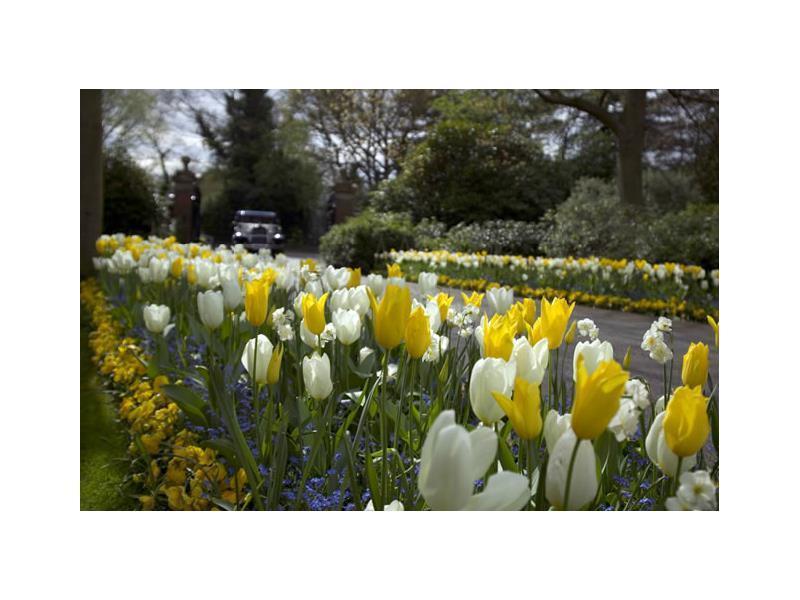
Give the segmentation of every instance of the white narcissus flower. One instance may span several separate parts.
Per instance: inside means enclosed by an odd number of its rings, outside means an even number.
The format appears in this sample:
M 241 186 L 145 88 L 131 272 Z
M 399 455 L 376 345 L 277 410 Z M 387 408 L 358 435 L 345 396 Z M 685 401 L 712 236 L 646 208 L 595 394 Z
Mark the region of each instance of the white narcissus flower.
M 588 318 L 578 320 L 577 325 L 577 329 L 579 334 L 584 337 L 589 337 L 591 341 L 597 339 L 599 334 L 599 330 L 593 320 Z
M 671 511 L 691 511 L 698 510 L 694 507 L 686 503 L 681 499 L 677 497 L 669 497 L 665 502 L 665 506 L 666 510 Z
M 171 314 L 169 306 L 161 305 L 149 304 L 144 306 L 143 313 L 145 324 L 148 330 L 153 333 L 163 333 L 168 324 Z
M 560 510 L 580 510 L 593 501 L 597 493 L 598 485 L 596 465 L 596 457 L 591 440 L 578 440 L 571 427 L 560 436 L 549 458 L 547 466 L 545 494 L 548 500 L 553 506 Z M 575 458 L 570 479 L 569 492 L 569 497 L 565 498 L 570 463 L 576 443 L 580 443 Z
M 273 351 L 273 345 L 265 335 L 260 334 L 256 337 L 249 340 L 246 345 L 242 356 L 241 361 L 247 372 L 251 378 L 255 377 L 256 382 L 260 384 L 265 384 L 267 380 L 268 367 L 272 357 Z M 253 370 L 255 366 L 255 375 Z
M 403 503 L 399 500 L 394 500 L 389 504 L 384 506 L 384 512 L 389 511 L 404 511 L 404 507 Z M 372 499 L 371 498 L 364 510 L 367 511 L 375 511 Z
M 162 259 L 154 257 L 150 261 L 148 268 L 150 272 L 151 281 L 158 283 L 164 282 L 169 274 L 171 263 L 169 259 L 165 258 Z
M 590 342 L 578 342 L 575 347 L 573 355 L 573 380 L 577 380 L 577 364 L 579 355 L 584 357 L 584 365 L 589 375 L 593 373 L 600 363 L 613 360 L 613 346 L 607 341 L 594 340 Z
M 494 459 L 497 451 L 497 436 L 491 428 L 481 427 L 469 432 L 462 426 L 455 423 L 455 414 L 453 410 L 445 410 L 436 418 L 423 444 L 418 484 L 420 492 L 432 510 L 520 510 L 528 501 L 531 493 L 525 476 L 507 470 L 489 477 L 484 492 L 473 494 L 475 481 L 483 477 Z
M 662 412 L 655 417 L 645 441 L 645 448 L 649 458 L 663 472 L 671 477 L 675 477 L 678 466 L 679 457 L 670 449 L 666 441 L 663 429 L 663 423 L 666 413 Z M 684 457 L 681 463 L 681 473 L 689 470 L 695 466 L 696 462 L 696 456 Z
M 438 275 L 436 273 L 420 272 L 418 276 L 418 286 L 423 297 L 432 296 L 436 294 L 436 287 L 438 279 Z
M 220 326 L 224 318 L 223 301 L 223 294 L 219 291 L 208 291 L 204 292 L 198 292 L 197 298 L 198 308 L 201 320 L 206 327 L 213 330 Z
M 660 317 L 655 321 L 654 321 L 652 326 L 656 329 L 661 332 L 672 332 L 672 323 L 671 319 L 664 317 Z
M 506 396 L 511 397 L 512 393 L 516 371 L 516 363 L 512 361 L 507 362 L 500 358 L 484 358 L 477 361 L 473 367 L 470 379 L 469 393 L 471 406 L 474 412 L 483 423 L 491 424 L 500 420 L 505 416 L 503 409 L 498 405 L 491 392 L 498 392 Z
M 431 333 L 431 340 L 428 348 L 422 358 L 423 362 L 437 362 L 443 353 L 447 351 L 449 344 L 449 338 L 445 336 L 440 336 L 435 333 Z
M 345 309 L 336 309 L 332 314 L 332 322 L 335 328 L 337 340 L 345 346 L 349 346 L 360 338 L 362 322 L 359 315 L 355 310 Z
M 546 337 L 540 340 L 532 347 L 526 337 L 520 337 L 515 340 L 511 356 L 511 360 L 515 361 L 517 366 L 516 376 L 536 384 L 540 384 L 543 380 L 549 361 L 549 356 L 548 341 Z
M 680 475 L 679 481 L 680 485 L 675 496 L 684 504 L 698 510 L 712 510 L 716 504 L 716 488 L 707 471 L 700 470 L 693 472 L 685 472 Z
M 625 396 L 629 396 L 638 409 L 643 411 L 650 406 L 649 394 L 646 384 L 642 381 L 638 379 L 630 379 L 626 384 L 624 394 Z
M 638 429 L 640 412 L 631 398 L 623 397 L 620 401 L 619 409 L 608 425 L 608 429 L 615 435 L 617 441 L 621 442 L 632 437 Z
M 660 364 L 663 365 L 673 359 L 673 352 L 663 340 L 658 340 L 650 350 L 650 358 Z
M 490 289 L 486 293 L 486 298 L 490 307 L 492 307 L 497 314 L 505 314 L 512 304 L 513 304 L 514 298 L 513 290 L 506 287 L 498 287 Z
M 547 414 L 543 426 L 543 430 L 548 453 L 552 454 L 556 444 L 560 438 L 571 426 L 571 414 L 559 415 L 556 410 L 550 409 Z
M 306 389 L 311 397 L 320 400 L 327 398 L 331 394 L 333 387 L 330 372 L 330 361 L 327 354 L 321 354 L 315 353 L 310 356 L 303 357 L 303 376 Z

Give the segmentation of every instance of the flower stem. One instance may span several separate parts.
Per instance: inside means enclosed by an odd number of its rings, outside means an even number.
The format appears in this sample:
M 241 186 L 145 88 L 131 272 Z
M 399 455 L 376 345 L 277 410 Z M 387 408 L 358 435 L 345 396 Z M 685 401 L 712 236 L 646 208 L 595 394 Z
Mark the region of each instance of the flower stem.
M 571 455 L 570 462 L 568 467 L 567 478 L 564 497 L 564 506 L 563 510 L 569 510 L 569 504 L 568 504 L 571 488 L 571 484 L 572 476 L 574 465 L 576 459 L 579 446 L 581 442 L 580 438 L 576 438 L 576 442 Z

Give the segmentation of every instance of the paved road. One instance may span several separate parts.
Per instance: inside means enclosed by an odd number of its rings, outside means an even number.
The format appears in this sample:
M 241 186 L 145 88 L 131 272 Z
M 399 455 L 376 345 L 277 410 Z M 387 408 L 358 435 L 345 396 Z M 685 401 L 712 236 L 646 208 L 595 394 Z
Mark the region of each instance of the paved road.
M 662 394 L 663 380 L 663 367 L 649 358 L 649 354 L 641 349 L 642 336 L 655 318 L 653 315 L 638 314 L 577 305 L 573 313 L 573 319 L 591 318 L 600 329 L 600 338 L 609 341 L 613 345 L 616 359 L 621 361 L 629 345 L 632 350 L 631 373 L 635 376 L 643 376 L 652 384 L 658 395 Z M 707 323 L 674 319 L 673 324 L 674 348 L 675 356 L 673 378 L 674 387 L 679 385 L 682 357 L 691 342 L 703 342 L 708 344 L 710 348 L 709 358 L 711 374 L 715 382 L 719 380 L 718 370 L 719 366 L 718 352 L 714 344 L 714 333 Z M 288 251 L 286 254 L 294 258 L 312 257 L 319 261 L 319 254 Z M 451 288 L 442 290 L 454 295 L 456 299 L 454 305 L 461 304 L 461 290 Z M 410 284 L 413 291 L 417 291 L 416 284 Z

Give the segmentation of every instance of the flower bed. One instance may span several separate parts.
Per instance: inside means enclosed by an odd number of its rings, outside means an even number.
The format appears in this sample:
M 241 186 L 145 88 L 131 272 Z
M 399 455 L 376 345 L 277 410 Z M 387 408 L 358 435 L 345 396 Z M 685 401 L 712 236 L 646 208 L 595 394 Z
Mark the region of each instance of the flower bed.
M 653 264 L 643 260 L 618 260 L 592 257 L 586 258 L 547 258 L 453 252 L 444 250 L 430 251 L 409 250 L 384 253 L 380 258 L 390 262 L 400 264 L 413 280 L 420 272 L 433 271 L 439 274 L 440 282 L 446 286 L 482 291 L 494 285 L 511 286 L 519 296 L 534 298 L 561 296 L 584 305 L 651 314 L 662 314 L 704 321 L 708 315 L 718 319 L 718 296 L 719 274 L 718 269 L 707 273 L 702 267 L 675 263 Z
M 708 378 L 708 347 L 694 344 L 682 361 L 681 381 L 672 381 L 671 323 L 662 317 L 643 336 L 642 349 L 664 366 L 665 381 L 649 383 L 631 374 L 594 323 L 570 321 L 573 305 L 562 298 L 517 302 L 503 289 L 473 295 L 457 310 L 451 297 L 437 291 L 436 276 L 424 276 L 425 296 L 414 298 L 397 265 L 387 278 L 371 274 L 362 285 L 360 272 L 232 249 L 118 235 L 98 240 L 97 280 L 81 284 L 81 300 L 92 316 L 91 348 L 97 368 L 118 400 L 119 415 L 130 431 L 131 489 L 145 509 L 476 510 L 578 510 L 715 509 L 717 502 L 718 443 L 716 386 Z M 491 320 L 481 314 L 484 299 L 498 312 Z M 655 388 L 668 390 L 667 399 L 651 397 Z

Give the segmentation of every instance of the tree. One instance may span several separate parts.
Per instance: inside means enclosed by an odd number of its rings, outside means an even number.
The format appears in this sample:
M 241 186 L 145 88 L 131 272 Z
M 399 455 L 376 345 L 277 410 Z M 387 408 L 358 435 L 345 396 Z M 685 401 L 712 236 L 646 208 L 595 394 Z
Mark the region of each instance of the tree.
M 431 104 L 438 92 L 431 90 L 390 90 L 291 90 L 288 101 L 289 109 L 295 117 L 307 123 L 312 135 L 312 146 L 318 159 L 325 167 L 329 179 L 334 180 L 342 173 L 353 173 L 371 190 L 380 183 L 395 176 L 401 169 L 401 162 L 414 142 L 420 139 L 433 114 Z
M 92 257 L 95 253 L 95 242 L 102 232 L 103 220 L 103 177 L 102 138 L 102 95 L 100 90 L 80 90 L 80 172 L 81 248 L 80 271 L 82 277 L 92 272 Z
M 104 205 L 104 214 L 103 231 L 110 234 L 117 233 L 148 235 L 152 230 L 156 217 L 156 207 L 153 195 L 152 182 L 147 172 L 136 164 L 120 147 L 106 154 L 103 171 Z
M 586 93 L 580 92 L 568 94 L 558 90 L 536 90 L 537 94 L 547 103 L 571 107 L 586 113 L 598 120 L 615 135 L 617 147 L 617 177 L 620 196 L 623 203 L 636 206 L 643 204 L 644 200 L 642 183 L 643 155 L 645 140 L 646 90 L 633 90 L 622 91 L 602 90 Z

